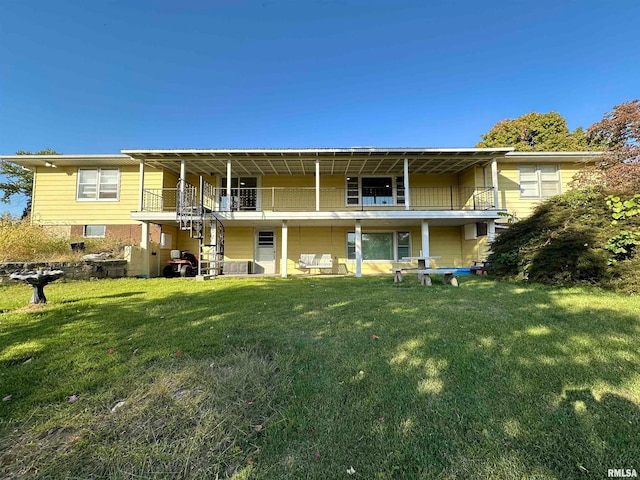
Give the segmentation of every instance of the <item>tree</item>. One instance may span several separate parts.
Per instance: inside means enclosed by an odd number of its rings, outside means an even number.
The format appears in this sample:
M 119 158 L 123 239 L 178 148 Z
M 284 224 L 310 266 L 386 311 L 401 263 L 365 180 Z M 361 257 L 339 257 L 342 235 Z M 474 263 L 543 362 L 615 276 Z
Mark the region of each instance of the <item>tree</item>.
M 23 214 L 23 218 L 27 215 L 31 207 L 33 184 L 33 172 L 22 167 L 14 163 L 6 161 L 0 161 L 0 175 L 4 179 L 0 183 L 0 188 L 2 195 L 1 201 L 8 204 L 14 195 L 24 195 L 27 199 L 27 205 Z M 36 152 L 35 155 L 58 155 L 59 153 L 49 148 Z M 16 155 L 32 155 L 32 152 L 18 151 Z
M 590 142 L 581 126 L 571 133 L 567 126 L 566 119 L 556 112 L 542 113 L 531 112 L 514 119 L 506 119 L 499 122 L 486 134 L 481 135 L 483 140 L 475 146 L 481 148 L 514 147 L 516 151 L 579 151 L 592 150 L 597 147 L 597 141 Z
M 587 131 L 586 136 L 589 141 L 604 145 L 605 150 L 600 160 L 597 164 L 578 173 L 574 178 L 573 186 L 582 187 L 597 185 L 602 186 L 612 191 L 623 193 L 628 192 L 635 193 L 640 192 L 640 100 L 636 99 L 615 106 L 612 112 L 606 113 L 601 121 L 593 124 Z

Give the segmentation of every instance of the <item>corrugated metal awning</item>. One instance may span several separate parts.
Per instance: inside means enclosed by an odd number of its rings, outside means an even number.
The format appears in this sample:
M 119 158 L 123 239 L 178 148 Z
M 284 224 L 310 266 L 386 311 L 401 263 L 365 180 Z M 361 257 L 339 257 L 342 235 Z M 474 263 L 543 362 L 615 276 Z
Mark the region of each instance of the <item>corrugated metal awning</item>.
M 233 175 L 313 175 L 315 171 L 315 162 L 319 161 L 320 174 L 325 175 L 369 175 L 402 174 L 404 167 L 404 158 L 408 159 L 410 172 L 428 174 L 457 174 L 474 165 L 485 164 L 493 158 L 502 157 L 513 148 L 482 149 L 470 148 L 465 149 L 352 147 L 348 148 L 280 149 L 196 149 L 174 150 L 122 150 L 123 153 L 154 167 L 163 168 L 179 172 L 183 159 L 188 173 L 200 175 L 226 175 L 227 162 L 231 161 Z

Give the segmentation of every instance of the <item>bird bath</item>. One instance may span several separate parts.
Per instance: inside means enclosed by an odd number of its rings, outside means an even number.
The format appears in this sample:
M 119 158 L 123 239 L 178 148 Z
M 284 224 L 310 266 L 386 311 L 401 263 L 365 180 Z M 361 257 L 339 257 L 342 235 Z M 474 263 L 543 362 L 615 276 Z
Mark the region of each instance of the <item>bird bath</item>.
M 51 282 L 56 280 L 64 275 L 64 271 L 60 270 L 40 270 L 38 271 L 21 271 L 15 272 L 10 275 L 11 279 L 31 285 L 33 288 L 33 294 L 30 303 L 33 304 L 46 303 L 46 298 L 44 292 L 44 287 Z

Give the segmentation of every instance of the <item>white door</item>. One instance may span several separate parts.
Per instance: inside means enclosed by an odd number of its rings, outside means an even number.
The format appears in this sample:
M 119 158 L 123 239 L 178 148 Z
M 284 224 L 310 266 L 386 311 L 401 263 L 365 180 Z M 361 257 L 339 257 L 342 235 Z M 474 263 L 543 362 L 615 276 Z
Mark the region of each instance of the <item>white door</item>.
M 255 269 L 254 273 L 272 274 L 276 273 L 276 260 L 275 237 L 274 231 L 258 231 L 256 235 L 255 264 Z

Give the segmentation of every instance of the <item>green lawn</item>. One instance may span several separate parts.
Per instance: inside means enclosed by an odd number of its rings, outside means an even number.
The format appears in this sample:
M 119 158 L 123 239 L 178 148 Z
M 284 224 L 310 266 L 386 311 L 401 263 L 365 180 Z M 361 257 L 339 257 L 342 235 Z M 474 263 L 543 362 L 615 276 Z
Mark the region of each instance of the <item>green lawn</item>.
M 26 307 L 31 289 L 19 284 L 0 287 L 0 431 L 0 478 L 256 478 L 260 479 L 533 478 L 547 479 L 606 478 L 608 468 L 640 468 L 640 299 L 589 289 L 561 289 L 493 281 L 483 278 L 462 278 L 459 289 L 439 284 L 422 288 L 413 276 L 396 285 L 388 278 L 224 279 L 200 283 L 189 279 L 122 280 L 56 283 L 46 287 L 47 306 Z

